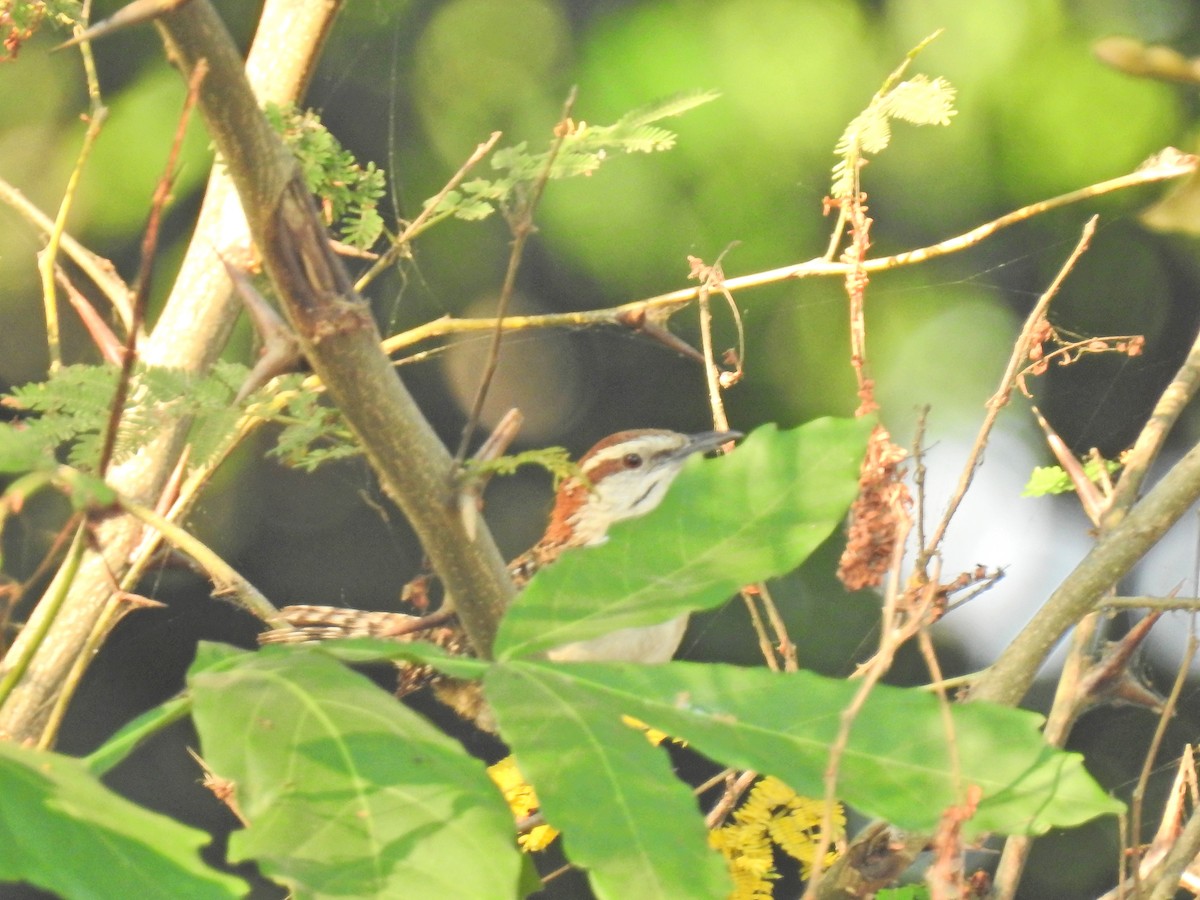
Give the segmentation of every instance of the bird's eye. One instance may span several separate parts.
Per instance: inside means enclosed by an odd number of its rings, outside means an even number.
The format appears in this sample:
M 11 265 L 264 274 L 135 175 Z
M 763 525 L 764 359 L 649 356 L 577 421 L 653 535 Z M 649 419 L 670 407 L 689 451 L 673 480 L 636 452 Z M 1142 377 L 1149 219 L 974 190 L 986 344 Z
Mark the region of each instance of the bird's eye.
M 643 457 L 637 453 L 628 453 L 623 458 L 623 464 L 626 469 L 635 469 L 640 468 L 643 464 Z

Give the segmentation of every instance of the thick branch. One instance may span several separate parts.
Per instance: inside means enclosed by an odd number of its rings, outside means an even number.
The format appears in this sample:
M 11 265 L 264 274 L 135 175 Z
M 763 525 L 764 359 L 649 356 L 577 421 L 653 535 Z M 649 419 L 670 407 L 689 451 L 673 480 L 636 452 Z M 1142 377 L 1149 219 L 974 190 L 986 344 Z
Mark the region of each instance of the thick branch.
M 381 339 L 364 301 L 358 296 L 340 260 L 331 251 L 326 230 L 296 164 L 262 114 L 241 71 L 226 62 L 236 51 L 221 21 L 207 0 L 196 0 L 159 21 L 171 56 L 187 76 L 202 58 L 222 77 L 207 80 L 199 102 L 215 141 L 235 183 L 263 261 L 309 361 L 359 439 L 384 488 L 409 519 L 456 604 L 462 624 L 479 655 L 488 656 L 499 616 L 514 592 L 501 556 L 485 529 L 471 538 L 457 513 L 452 494 L 454 468 L 448 453 L 379 348 Z
M 132 553 L 143 550 L 141 523 L 124 514 L 102 521 L 93 532 L 93 543 L 100 551 L 87 550 L 68 594 L 18 685 L 0 710 L 0 734 L 23 740 L 37 741 L 74 665 L 84 655 L 95 630 L 110 627 L 124 612 L 106 613 L 117 582 L 129 571 Z M 177 281 L 152 336 L 139 351 L 145 361 L 198 371 L 205 371 L 217 357 L 241 308 L 215 250 L 248 245 L 247 230 L 227 175 L 219 165 L 211 177 L 196 232 Z M 325 0 L 267 0 L 246 67 L 261 98 L 281 101 L 300 97 L 339 4 Z M 182 429 L 168 429 L 157 443 L 110 471 L 109 481 L 124 495 L 151 506 L 178 463 Z M 24 654 L 49 615 L 48 606 L 40 604 L 0 667 L 0 672 Z M 223 58 L 240 73 L 243 62 L 235 53 Z
M 1024 697 L 1038 670 L 1057 642 L 1077 621 L 1103 603 L 1105 593 L 1149 551 L 1200 496 L 1200 444 L 1193 447 L 1127 515 L 1122 521 L 1103 536 L 990 668 L 984 672 L 971 691 L 970 698 L 1016 706 Z

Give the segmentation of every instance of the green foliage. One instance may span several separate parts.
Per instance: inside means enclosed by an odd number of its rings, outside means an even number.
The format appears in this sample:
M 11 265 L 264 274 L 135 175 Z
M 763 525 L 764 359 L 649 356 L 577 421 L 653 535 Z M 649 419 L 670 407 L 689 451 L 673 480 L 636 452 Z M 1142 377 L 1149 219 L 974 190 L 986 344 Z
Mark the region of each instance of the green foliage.
M 575 123 L 555 152 L 553 147 L 541 153 L 530 153 L 526 142 L 496 151 L 491 157 L 490 166 L 502 175 L 494 180 L 474 179 L 449 192 L 438 204 L 433 213 L 436 220 L 451 216 L 467 220 L 484 219 L 498 209 L 508 213 L 522 193 L 547 173 L 551 179 L 593 174 L 611 153 L 656 152 L 674 147 L 675 134 L 654 124 L 664 118 L 676 116 L 717 98 L 717 92 L 702 91 L 681 94 L 630 112 L 611 125 L 603 126 Z
M 321 392 L 303 387 L 307 376 L 293 373 L 277 379 L 274 395 L 280 399 L 281 405 L 265 405 L 255 410 L 266 419 L 284 426 L 269 453 L 288 466 L 308 472 L 314 471 L 325 463 L 361 455 L 361 448 L 338 409 L 323 401 Z
M 243 415 L 248 412 L 282 427 L 269 453 L 287 466 L 311 473 L 326 463 L 360 455 L 362 450 L 338 409 L 327 403 L 322 392 L 307 385 L 308 375 L 297 373 L 281 376 L 251 397 L 244 409 L 231 402 L 248 371 L 244 366 L 220 361 L 210 375 L 202 378 L 174 369 L 137 367 L 118 433 L 114 462 L 122 462 L 161 433 L 162 429 L 177 419 L 190 417 L 191 464 L 203 464 L 224 445 Z M 68 464 L 84 472 L 94 471 L 119 374 L 118 367 L 75 365 L 64 367 L 45 381 L 17 387 L 0 404 L 26 413 L 18 425 L 0 424 L 0 473 L 13 474 L 53 469 L 57 452 L 64 452 Z M 552 473 L 556 480 L 576 472 L 563 448 L 540 448 L 473 466 L 475 475 L 510 474 L 523 465 L 540 465 Z
M 520 657 L 615 630 L 666 621 L 685 611 L 716 606 L 745 584 L 785 574 L 797 566 L 838 526 L 858 489 L 859 468 L 871 422 L 861 420 L 822 419 L 783 433 L 768 425 L 755 430 L 732 455 L 718 459 L 690 461 L 659 508 L 651 515 L 616 525 L 603 546 L 565 553 L 554 565 L 539 572 L 514 603 L 502 621 L 494 650 L 498 658 Z
M 838 711 L 848 708 L 861 684 L 807 672 L 775 673 L 767 669 L 675 662 L 659 666 L 589 663 L 567 664 L 522 660 L 495 664 L 485 676 L 486 695 L 523 771 L 537 790 L 549 822 L 569 835 L 573 851 L 585 840 L 579 816 L 592 818 L 591 840 L 612 842 L 622 816 L 596 813 L 615 802 L 646 810 L 655 808 L 655 789 L 633 801 L 638 784 L 625 777 L 628 767 L 642 768 L 619 736 L 624 715 L 681 739 L 708 757 L 733 767 L 774 775 L 802 795 L 822 796 L 824 772 L 841 723 Z M 938 698 L 924 691 L 877 686 L 857 718 L 839 768 L 838 798 L 866 815 L 884 818 L 904 829 L 934 829 L 944 808 L 963 802 L 962 786 L 977 785 L 984 794 L 977 813 L 964 828 L 969 837 L 989 833 L 1037 835 L 1055 827 L 1068 827 L 1124 809 L 1087 775 L 1081 755 L 1048 748 L 1040 734 L 1042 715 L 989 704 L 960 704 L 950 707 L 962 781 L 957 778 Z M 642 829 L 653 814 L 631 815 Z M 641 843 L 630 831 L 627 840 Z
M 270 453 L 287 465 L 310 472 L 327 462 L 357 455 L 362 452 L 339 411 L 322 400 L 322 393 L 305 386 L 305 374 L 284 375 L 251 397 L 245 409 L 231 402 L 249 370 L 241 365 L 220 361 L 209 376 L 200 377 L 174 369 L 137 367 L 118 433 L 114 462 L 125 460 L 177 419 L 190 418 L 191 465 L 204 464 L 223 446 L 247 409 L 265 421 L 283 426 Z M 66 366 L 45 381 L 17 387 L 0 404 L 27 412 L 18 426 L 0 425 L 0 472 L 16 474 L 52 466 L 55 452 L 64 452 L 69 464 L 85 472 L 94 470 L 119 373 L 117 366 Z
M 9 424 L 0 424 L 0 475 L 18 476 L 7 482 L 0 494 L 0 535 L 9 515 L 21 509 L 30 496 L 48 488 L 54 488 L 66 495 L 75 511 L 84 511 L 108 508 L 116 502 L 116 493 L 102 479 L 58 464 L 38 435 Z M 3 552 L 0 546 L 0 569 L 4 566 Z
M 841 158 L 833 169 L 832 198 L 848 197 L 855 189 L 858 167 L 865 154 L 874 154 L 886 149 L 891 139 L 891 119 L 898 119 L 916 125 L 949 125 L 954 111 L 955 88 L 940 76 L 931 80 L 922 74 L 901 82 L 900 77 L 920 51 L 936 36 L 936 32 L 908 53 L 906 60 L 889 77 L 864 110 L 849 123 L 835 146 L 834 153 Z
M 400 803 L 372 805 L 382 773 L 359 771 L 355 747 L 370 747 L 376 756 L 402 760 L 386 770 L 387 787 L 401 796 L 412 790 L 441 790 L 452 796 L 474 790 L 475 773 L 434 772 L 403 762 L 409 732 L 393 732 L 392 698 L 364 682 L 353 691 L 337 687 L 335 700 L 326 700 L 335 672 L 313 664 L 323 652 L 359 662 L 404 659 L 431 663 L 460 677 L 483 674 L 485 691 L 503 736 L 537 794 L 548 823 L 564 832 L 571 861 L 587 869 L 598 897 L 722 896 L 728 893 L 726 874 L 711 850 L 690 788 L 674 778 L 668 757 L 624 721 L 628 716 L 687 741 L 690 747 L 721 763 L 774 775 L 802 794 L 822 796 L 825 770 L 844 710 L 861 685 L 808 673 L 677 662 L 656 666 L 449 659 L 435 647 L 359 638 L 310 648 L 280 645 L 268 658 L 239 655 L 222 664 L 229 675 L 211 684 L 214 723 L 220 724 L 219 710 L 234 710 L 234 721 L 219 733 L 225 768 L 216 762 L 206 735 L 206 756 L 224 778 L 246 774 L 265 792 L 284 791 L 288 795 L 292 841 L 308 846 L 308 834 L 324 833 L 321 823 L 362 817 L 382 831 L 413 828 L 418 813 Z M 1123 811 L 1123 804 L 1109 796 L 1087 773 L 1080 754 L 1051 749 L 1040 736 L 1043 716 L 1027 711 L 981 703 L 952 705 L 950 712 L 958 761 L 956 771 L 938 699 L 925 691 L 878 686 L 856 718 L 839 770 L 838 796 L 865 815 L 884 817 L 907 829 L 933 830 L 945 806 L 962 803 L 961 787 L 974 784 L 984 793 L 977 814 L 964 828 L 970 838 L 987 832 L 1034 835 Z M 394 863 L 391 847 L 350 836 L 356 843 L 312 850 L 312 870 L 347 861 L 344 852 L 355 849 L 356 872 Z M 443 830 L 461 824 L 452 816 L 435 825 L 426 821 L 436 855 Z M 319 786 L 279 774 L 312 763 Z M 455 832 L 461 842 L 491 840 L 490 823 L 482 834 Z M 361 790 L 368 812 L 349 816 L 355 790 Z M 351 743 L 345 753 L 318 752 L 325 741 Z M 311 736 L 317 721 L 329 730 L 321 740 Z M 236 709 L 257 710 L 258 720 L 244 720 Z M 410 849 L 417 859 L 427 852 L 423 843 Z M 396 816 L 405 822 L 376 822 L 379 816 Z
M 295 896 L 474 898 L 516 896 L 521 863 L 515 844 L 511 814 L 480 761 L 368 680 L 316 651 L 250 653 L 206 648 L 188 678 L 205 763 L 237 786 L 237 803 L 249 824 L 230 838 L 229 856 L 232 861 L 254 860 L 266 875 L 288 886 Z
M 861 685 L 808 673 L 677 662 L 661 665 L 551 663 L 534 657 L 549 646 L 598 634 L 591 606 L 609 618 L 603 630 L 645 624 L 711 605 L 741 584 L 783 573 L 805 558 L 841 519 L 852 495 L 870 422 L 822 420 L 788 432 L 759 428 L 728 458 L 689 465 L 657 511 L 616 529 L 607 545 L 573 553 L 539 575 L 504 621 L 496 662 L 449 657 L 437 647 L 369 639 L 269 648 L 256 654 L 205 644 L 189 676 L 189 693 L 206 760 L 217 776 L 237 784 L 237 804 L 250 824 L 231 838 L 231 859 L 252 861 L 299 896 L 390 896 L 402 882 L 407 896 L 516 896 L 519 869 L 510 816 L 480 764 L 373 683 L 336 665 L 332 657 L 359 663 L 387 659 L 428 662 L 457 678 L 481 678 L 501 733 L 538 795 L 547 822 L 564 831 L 571 861 L 587 869 L 598 897 L 726 896 L 729 874 L 711 847 L 691 789 L 674 778 L 668 756 L 623 722 L 626 715 L 679 738 L 718 762 L 774 775 L 798 792 L 819 796 L 841 717 Z M 1122 809 L 1085 773 L 1081 756 L 1047 747 L 1035 713 L 984 704 L 952 706 L 953 745 L 937 697 L 918 690 L 877 686 L 856 719 L 839 770 L 838 795 L 861 812 L 914 829 L 931 829 L 967 785 L 983 790 L 977 813 L 965 833 L 1038 834 Z M 111 765 L 149 731 L 180 713 L 179 705 L 136 722 L 88 761 L 97 770 Z M 560 599 L 559 590 L 586 598 L 581 607 Z M 552 585 L 551 574 L 561 567 L 570 576 Z M 471 868 L 456 864 L 470 847 Z
M 362 250 L 371 247 L 383 231 L 383 222 L 377 210 L 377 201 L 385 193 L 385 174 L 369 161 L 364 168 L 355 159 L 325 127 L 316 113 L 310 110 L 300 111 L 290 104 L 283 106 L 269 102 L 264 110 L 269 121 L 295 155 L 310 191 L 319 198 L 328 225 L 337 225 L 343 241 Z
M 209 375 L 202 377 L 174 369 L 135 367 L 117 438 L 114 463 L 126 459 L 181 418 L 192 417 L 193 464 L 204 463 L 233 425 L 240 413 L 230 402 L 247 371 L 243 366 L 220 362 Z M 64 450 L 69 464 L 85 472 L 95 469 L 121 369 L 112 365 L 63 367 L 44 381 L 17 387 L 1 403 L 28 413 L 21 421 L 24 436 L 20 440 L 28 454 L 36 441 L 40 453 L 48 455 Z
M 1037 497 L 1054 494 L 1073 492 L 1075 487 L 1070 477 L 1061 466 L 1038 466 L 1033 469 L 1029 480 L 1021 493 L 1021 497 Z M 1095 484 L 1100 484 L 1102 471 L 1109 476 L 1116 474 L 1121 468 L 1120 461 L 1088 459 L 1083 462 L 1084 474 Z
M 276 398 L 278 402 L 263 404 L 253 410 L 263 418 L 283 426 L 270 453 L 287 466 L 310 472 L 329 462 L 359 456 L 362 450 L 339 410 L 325 401 L 321 392 L 304 388 L 307 376 L 296 374 L 278 378 L 270 396 Z M 578 470 L 563 447 L 533 449 L 483 462 L 469 461 L 466 479 L 485 478 L 494 475 L 512 475 L 520 466 L 531 465 L 542 467 L 551 473 L 556 483 L 563 478 L 577 474 Z
M 131 803 L 104 787 L 80 760 L 0 741 L 0 847 L 0 882 L 25 881 L 65 898 L 185 896 L 191 898 L 238 898 L 245 895 L 246 885 L 240 879 L 215 871 L 202 862 L 197 850 L 209 841 L 209 835 Z
M 553 476 L 555 487 L 565 478 L 579 475 L 579 468 L 570 458 L 568 451 L 561 447 L 533 448 L 516 454 L 502 456 L 485 462 L 468 461 L 468 478 L 480 478 L 492 475 L 512 475 L 523 465 L 534 465 L 545 469 Z

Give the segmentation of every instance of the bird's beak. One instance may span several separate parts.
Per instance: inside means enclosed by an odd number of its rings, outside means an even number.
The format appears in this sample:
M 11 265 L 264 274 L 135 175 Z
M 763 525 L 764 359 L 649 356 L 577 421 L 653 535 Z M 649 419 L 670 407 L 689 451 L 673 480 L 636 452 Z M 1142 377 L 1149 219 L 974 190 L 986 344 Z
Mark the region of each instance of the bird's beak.
M 687 443 L 677 451 L 677 457 L 682 458 L 696 454 L 701 454 L 714 450 L 723 445 L 743 437 L 743 433 L 732 431 L 711 431 L 689 435 Z

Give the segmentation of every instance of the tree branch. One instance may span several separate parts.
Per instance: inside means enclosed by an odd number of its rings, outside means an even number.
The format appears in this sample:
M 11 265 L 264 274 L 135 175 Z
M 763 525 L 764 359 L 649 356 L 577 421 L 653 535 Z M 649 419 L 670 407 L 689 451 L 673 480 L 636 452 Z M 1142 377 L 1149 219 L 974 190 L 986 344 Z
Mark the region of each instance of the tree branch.
M 93 530 L 93 549 L 86 550 L 66 599 L 56 613 L 52 605 L 40 603 L 0 666 L 0 675 L 25 655 L 32 655 L 26 671 L 0 711 L 0 735 L 47 744 L 42 733 L 73 666 L 82 657 L 98 623 L 114 624 L 128 607 L 111 610 L 115 582 L 123 581 L 135 555 L 146 553 L 141 522 L 123 514 L 101 521 Z M 153 334 L 139 350 L 146 363 L 205 372 L 217 358 L 241 308 L 217 252 L 224 249 L 233 257 L 232 247 L 244 253 L 248 246 L 246 224 L 224 167 L 215 166 L 197 227 L 179 276 Z M 299 97 L 307 83 L 323 41 L 340 4 L 329 0 L 267 0 L 246 67 L 259 98 L 281 101 Z M 183 427 L 167 428 L 160 440 L 127 462 L 112 468 L 107 479 L 121 494 L 151 506 L 174 470 L 182 447 Z M 235 51 L 221 58 L 241 74 L 243 61 Z M 213 85 L 223 83 L 223 75 L 211 71 Z
M 330 249 L 327 232 L 295 162 L 263 115 L 240 68 L 229 64 L 237 52 L 222 22 L 207 0 L 196 0 L 159 21 L 170 55 L 187 76 L 200 61 L 206 59 L 214 72 L 201 87 L 200 104 L 213 137 L 236 186 L 254 238 L 285 311 L 310 362 L 355 433 L 387 493 L 405 513 L 452 597 L 465 631 L 479 656 L 488 657 L 499 616 L 515 592 L 498 550 L 485 529 L 470 537 L 452 502 L 454 464 L 379 346 L 381 339 L 366 303 L 359 297 L 341 261 Z
M 1025 695 L 1042 663 L 1058 641 L 1078 620 L 1104 603 L 1105 593 L 1149 551 L 1200 496 L 1200 445 L 1195 445 L 1116 526 L 1108 530 L 991 667 L 984 672 L 971 690 L 970 699 L 1017 705 Z

